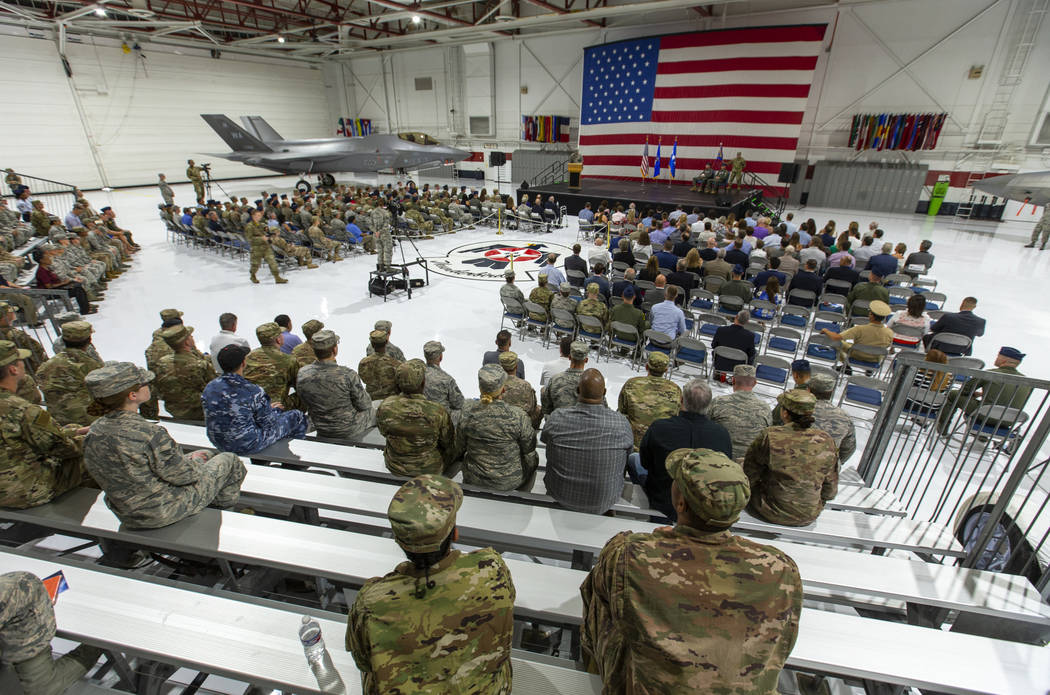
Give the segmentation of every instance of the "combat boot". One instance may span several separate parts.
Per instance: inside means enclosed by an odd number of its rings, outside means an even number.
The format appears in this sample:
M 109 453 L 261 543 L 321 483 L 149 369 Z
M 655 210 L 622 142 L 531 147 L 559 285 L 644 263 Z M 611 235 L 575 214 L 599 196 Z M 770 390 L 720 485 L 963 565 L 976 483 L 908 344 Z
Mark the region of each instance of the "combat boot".
M 338 253 L 335 253 L 332 259 L 332 262 L 338 262 L 344 260 Z
M 289 281 L 287 279 L 280 276 L 275 276 L 275 284 L 285 284 Z
M 255 273 L 251 273 L 250 278 L 251 282 L 255 284 L 259 284 L 259 281 Z
M 318 266 L 315 264 L 311 262 L 312 263 L 309 263 L 305 266 L 309 269 L 316 269 Z

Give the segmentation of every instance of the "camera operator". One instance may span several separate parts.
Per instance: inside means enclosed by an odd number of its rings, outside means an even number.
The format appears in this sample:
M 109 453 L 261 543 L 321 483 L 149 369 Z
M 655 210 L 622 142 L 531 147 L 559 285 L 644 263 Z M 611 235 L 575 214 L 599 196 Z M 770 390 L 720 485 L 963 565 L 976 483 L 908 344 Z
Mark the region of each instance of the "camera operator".
M 193 159 L 187 160 L 188 166 L 186 170 L 186 176 L 193 186 L 198 205 L 204 205 L 205 201 L 205 192 L 202 174 L 202 168 L 196 165 Z M 209 168 L 208 165 L 205 165 L 205 170 Z

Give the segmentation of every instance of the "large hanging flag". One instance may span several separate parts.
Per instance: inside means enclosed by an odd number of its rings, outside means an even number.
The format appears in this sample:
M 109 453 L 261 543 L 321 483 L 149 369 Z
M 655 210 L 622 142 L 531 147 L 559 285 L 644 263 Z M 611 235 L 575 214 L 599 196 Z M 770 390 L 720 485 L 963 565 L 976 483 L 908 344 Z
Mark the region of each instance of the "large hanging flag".
M 710 150 L 723 145 L 732 156 L 739 150 L 748 161 L 747 171 L 776 178 L 782 163 L 793 162 L 817 60 L 824 43 L 826 24 L 781 27 L 743 28 L 657 36 L 592 46 L 585 49 L 581 105 L 580 150 L 587 164 L 586 176 L 638 181 L 638 145 L 643 145 L 648 135 L 678 137 L 683 152 L 676 163 L 686 181 L 710 163 Z
M 654 166 L 653 175 L 654 179 L 658 178 L 660 174 L 661 160 L 661 144 L 658 140 L 658 147 Z
M 677 144 L 678 142 L 676 137 L 673 145 L 672 154 L 670 158 L 669 163 L 670 178 L 673 179 L 675 178 L 676 168 Z
M 648 138 L 645 143 L 641 163 L 641 170 L 643 183 L 648 178 L 649 172 L 649 161 Z

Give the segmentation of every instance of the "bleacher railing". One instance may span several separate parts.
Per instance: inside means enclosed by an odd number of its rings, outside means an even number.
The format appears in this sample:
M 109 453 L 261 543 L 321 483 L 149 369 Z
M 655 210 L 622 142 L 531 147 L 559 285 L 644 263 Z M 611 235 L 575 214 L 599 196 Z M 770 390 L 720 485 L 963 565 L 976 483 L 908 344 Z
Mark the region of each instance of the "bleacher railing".
M 960 563 L 966 567 L 993 570 L 1028 577 L 1045 598 L 1050 598 L 1050 459 L 1042 449 L 1050 431 L 1050 382 L 1004 373 L 927 362 L 921 353 L 905 352 L 897 355 L 883 403 L 872 424 L 872 431 L 857 469 L 869 485 L 893 492 L 907 509 L 910 518 L 948 525 L 969 553 Z
M 32 200 L 42 200 L 47 212 L 62 218 L 70 211 L 75 200 L 74 189 L 74 184 L 59 182 L 29 175 L 19 172 L 15 172 L 22 180 L 22 185 L 28 186 Z M 3 192 L 9 203 L 9 207 L 14 208 L 14 196 L 9 186 L 4 184 Z

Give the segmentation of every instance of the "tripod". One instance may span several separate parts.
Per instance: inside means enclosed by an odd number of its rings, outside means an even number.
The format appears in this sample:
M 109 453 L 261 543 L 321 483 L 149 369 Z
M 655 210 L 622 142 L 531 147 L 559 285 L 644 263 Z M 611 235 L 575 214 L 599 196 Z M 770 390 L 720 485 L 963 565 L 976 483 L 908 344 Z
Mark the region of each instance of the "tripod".
M 211 171 L 210 164 L 204 164 L 201 167 L 205 176 L 204 183 L 206 195 L 204 199 L 209 200 L 213 199 L 212 192 L 212 187 L 213 181 L 211 175 Z M 214 183 L 217 188 L 223 193 L 226 198 L 230 198 L 230 196 L 216 180 Z

